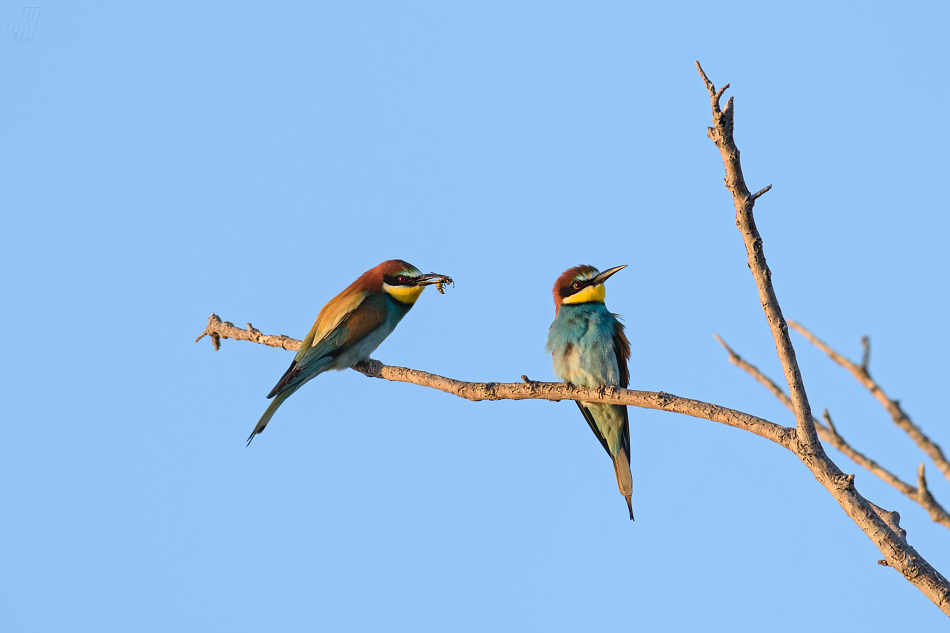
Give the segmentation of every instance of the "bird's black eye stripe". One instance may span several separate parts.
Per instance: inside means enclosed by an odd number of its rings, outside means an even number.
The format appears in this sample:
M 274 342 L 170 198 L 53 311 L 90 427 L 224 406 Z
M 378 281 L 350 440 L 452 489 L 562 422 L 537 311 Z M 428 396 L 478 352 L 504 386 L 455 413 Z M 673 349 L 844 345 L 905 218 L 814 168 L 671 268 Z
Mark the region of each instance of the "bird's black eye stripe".
M 565 298 L 574 294 L 575 294 L 589 285 L 592 280 L 575 280 L 568 286 L 560 289 L 559 293 L 562 298 Z
M 389 285 L 394 286 L 405 286 L 414 285 L 414 278 L 404 274 L 398 275 L 388 275 L 384 276 L 384 282 Z

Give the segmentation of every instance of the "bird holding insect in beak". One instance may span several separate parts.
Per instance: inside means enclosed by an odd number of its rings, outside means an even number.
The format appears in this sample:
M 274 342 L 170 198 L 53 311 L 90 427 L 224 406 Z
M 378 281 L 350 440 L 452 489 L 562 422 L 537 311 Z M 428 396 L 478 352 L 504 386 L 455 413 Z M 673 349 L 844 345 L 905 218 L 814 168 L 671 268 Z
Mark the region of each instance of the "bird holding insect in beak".
M 256 435 L 261 433 L 282 403 L 305 383 L 325 371 L 344 369 L 369 358 L 371 353 L 389 336 L 403 317 L 408 313 L 427 285 L 436 284 L 441 294 L 443 284 L 453 283 L 450 277 L 433 273 L 424 274 L 407 262 L 397 259 L 385 261 L 366 272 L 322 308 L 313 326 L 301 345 L 291 365 L 267 397 L 273 399 L 247 440 L 248 446 Z
M 602 272 L 591 266 L 576 266 L 565 271 L 556 281 L 553 289 L 556 317 L 550 328 L 546 348 L 553 356 L 553 369 L 560 380 L 577 386 L 592 387 L 614 385 L 626 388 L 629 382 L 628 360 L 630 355 L 629 343 L 624 333 L 624 327 L 605 305 L 605 280 L 627 266 L 618 266 Z M 630 520 L 634 519 L 632 507 L 632 477 L 630 469 L 630 440 L 627 407 L 622 405 L 576 402 L 587 423 L 613 461 L 615 474 L 620 492 L 626 499 Z

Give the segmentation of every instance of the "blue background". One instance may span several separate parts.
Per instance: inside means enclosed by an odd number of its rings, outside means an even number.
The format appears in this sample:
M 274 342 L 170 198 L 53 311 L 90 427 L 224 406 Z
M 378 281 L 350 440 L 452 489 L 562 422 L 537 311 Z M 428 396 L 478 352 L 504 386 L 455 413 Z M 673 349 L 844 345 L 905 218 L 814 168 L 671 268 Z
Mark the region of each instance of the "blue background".
M 742 630 L 935 629 L 946 617 L 898 573 L 875 564 L 882 556 L 792 454 L 756 436 L 702 420 L 643 410 L 631 410 L 636 523 L 630 524 L 607 457 L 571 402 L 471 402 L 420 387 L 368 379 L 350 370 L 322 376 L 289 400 L 250 449 L 243 444 L 292 354 L 246 342 L 192 343 L 210 314 L 301 339 L 323 304 L 369 267 L 396 256 L 457 281 L 444 297 L 430 290 L 375 356 L 385 362 L 472 380 L 552 379 L 543 341 L 553 316 L 550 285 L 570 265 L 631 266 L 608 282 L 607 306 L 625 317 L 633 350 L 632 387 L 712 401 L 790 425 L 793 417 L 726 358 L 714 331 L 778 381 L 781 373 L 737 230 L 719 153 L 704 132 L 712 117 L 693 59 L 737 99 L 737 136 L 750 189 L 775 185 L 755 208 L 783 310 L 855 359 L 864 333 L 872 336 L 872 373 L 936 442 L 950 443 L 946 420 L 948 272 L 946 3 L 619 3 L 402 2 L 349 4 L 45 3 L 31 44 L 0 41 L 4 81 L 0 292 L 3 298 L 0 595 L 5 629 L 13 631 L 490 630 Z M 854 380 L 795 335 L 814 410 L 829 407 L 843 436 L 911 483 L 923 455 Z M 911 542 L 937 568 L 950 573 L 950 534 L 903 496 L 832 451 L 866 497 L 901 514 Z M 950 486 L 925 459 L 936 498 L 950 504 Z M 0 19 L 20 18 L 22 5 L 7 2 Z

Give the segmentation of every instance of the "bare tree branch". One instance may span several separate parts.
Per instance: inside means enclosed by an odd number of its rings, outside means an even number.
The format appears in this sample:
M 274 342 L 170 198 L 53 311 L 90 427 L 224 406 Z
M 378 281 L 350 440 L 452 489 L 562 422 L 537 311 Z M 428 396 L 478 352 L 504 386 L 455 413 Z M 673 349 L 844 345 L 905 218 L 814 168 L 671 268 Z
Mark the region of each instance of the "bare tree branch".
M 933 521 L 941 524 L 950 529 L 950 515 L 931 497 L 927 499 L 922 499 L 918 488 L 906 483 L 873 460 L 867 457 L 849 445 L 839 433 L 834 424 L 827 409 L 822 413 L 828 425 L 826 429 L 819 429 L 825 431 L 821 438 L 827 441 L 857 464 L 874 474 L 928 511 Z
M 869 357 L 869 342 L 865 343 L 864 362 L 860 365 L 844 357 L 818 338 L 803 326 L 795 321 L 790 321 L 789 325 L 800 333 L 809 341 L 829 356 L 832 360 L 846 369 L 879 401 L 892 417 L 895 424 L 907 433 L 913 440 L 934 462 L 946 478 L 950 481 L 950 464 L 939 446 L 928 438 L 910 419 L 900 406 L 899 401 L 890 399 L 876 381 L 871 378 L 867 366 L 867 361 Z
M 852 447 L 840 436 L 826 408 L 823 415 L 827 423 L 827 427 L 815 418 L 814 423 L 821 440 L 830 444 L 850 459 L 899 491 L 915 502 L 920 504 L 928 513 L 932 520 L 950 529 L 950 516 L 927 490 L 907 484 L 895 475 Z M 788 408 L 792 410 L 791 401 L 781 388 L 756 367 L 741 357 L 718 336 L 714 335 L 717 341 L 729 352 L 729 361 L 745 371 L 766 388 Z M 918 481 L 921 481 L 922 464 L 918 474 Z
M 301 342 L 285 335 L 274 336 L 263 334 L 247 322 L 248 330 L 234 326 L 231 322 L 222 322 L 218 315 L 212 314 L 205 329 L 194 341 L 198 343 L 205 335 L 211 338 L 215 351 L 220 350 L 220 338 L 230 338 L 236 340 L 243 340 L 262 344 L 268 346 L 280 348 L 292 351 L 297 351 Z
M 788 329 L 771 282 L 771 272 L 765 260 L 762 239 L 755 225 L 752 211 L 755 201 L 744 181 L 739 160 L 740 154 L 734 140 L 734 102 L 731 97 L 725 108 L 720 109 L 719 102 L 724 89 L 717 92 L 697 61 L 696 67 L 709 93 L 713 117 L 713 126 L 707 129 L 707 134 L 720 151 L 726 173 L 725 184 L 733 197 L 736 214 L 736 222 L 745 243 L 749 267 L 759 289 L 760 300 L 775 341 L 777 353 L 782 365 L 797 422 L 797 444 L 791 448 L 812 473 L 884 555 L 884 562 L 900 572 L 946 614 L 950 616 L 950 583 L 910 546 L 898 524 L 899 515 L 884 511 L 860 495 L 853 485 L 854 476 L 844 474 L 826 454 L 819 440 Z
M 827 441 L 857 464 L 866 469 L 907 496 L 926 510 L 933 521 L 950 529 L 950 515 L 934 498 L 927 487 L 923 472 L 923 463 L 918 469 L 918 486 L 914 487 L 904 482 L 874 461 L 851 447 L 840 435 L 835 428 L 826 409 L 824 414 L 828 424 L 828 429 L 819 428 L 819 434 L 823 430 L 827 431 L 830 436 Z
M 715 339 L 725 348 L 729 355 L 729 361 L 744 370 L 764 386 L 794 414 L 794 408 L 790 399 L 783 389 L 773 381 L 758 370 L 758 368 L 746 361 L 733 350 L 718 334 L 714 334 Z M 814 421 L 817 427 L 820 424 L 816 421 Z
M 494 400 L 524 400 L 531 399 L 555 401 L 574 400 L 612 404 L 625 404 L 642 408 L 669 411 L 720 423 L 750 432 L 789 448 L 793 440 L 793 430 L 746 413 L 704 402 L 680 397 L 668 393 L 638 391 L 609 386 L 598 388 L 585 388 L 563 383 L 550 383 L 531 381 L 522 376 L 524 383 L 465 382 L 418 370 L 386 365 L 376 359 L 358 363 L 352 368 L 367 376 L 428 387 L 473 401 Z M 299 348 L 300 341 L 284 336 L 267 336 L 254 329 L 246 330 L 222 321 L 216 314 L 212 314 L 204 331 L 195 342 L 206 335 L 219 341 L 215 349 L 219 349 L 221 339 L 228 338 L 253 342 L 294 351 Z
M 918 491 L 917 491 L 919 503 L 930 511 L 930 507 L 935 507 L 940 508 L 941 512 L 943 510 L 937 503 L 928 488 L 925 476 L 925 467 L 923 463 L 921 463 L 918 468 Z M 934 514 L 931 510 L 931 515 L 933 518 Z M 934 521 L 938 521 L 938 519 L 934 517 Z M 946 512 L 943 513 L 946 517 Z
M 717 92 L 697 60 L 696 66 L 709 92 L 713 114 L 713 126 L 707 129 L 707 134 L 720 150 L 726 172 L 725 185 L 732 195 L 736 212 L 736 222 L 745 242 L 749 267 L 753 274 L 759 293 L 761 302 L 776 344 L 776 349 L 788 383 L 797 423 L 798 442 L 807 446 L 806 450 L 820 456 L 823 450 L 817 436 L 798 364 L 785 321 L 771 281 L 771 273 L 764 255 L 762 239 L 757 229 L 752 211 L 757 197 L 769 190 L 769 186 L 753 196 L 746 185 L 741 169 L 740 154 L 733 137 L 734 123 L 734 99 L 730 98 L 724 108 L 720 109 L 719 102 L 725 87 Z

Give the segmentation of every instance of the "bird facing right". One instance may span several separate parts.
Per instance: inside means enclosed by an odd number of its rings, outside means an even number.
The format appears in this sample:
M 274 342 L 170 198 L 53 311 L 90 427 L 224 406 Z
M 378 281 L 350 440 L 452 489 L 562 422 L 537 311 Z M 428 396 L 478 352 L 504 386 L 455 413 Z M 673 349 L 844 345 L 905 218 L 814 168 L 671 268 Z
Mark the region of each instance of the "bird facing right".
M 629 344 L 617 315 L 610 313 L 605 306 L 605 280 L 626 266 L 613 267 L 601 273 L 592 266 L 581 265 L 568 269 L 556 281 L 553 290 L 556 315 L 549 331 L 546 350 L 552 354 L 554 372 L 560 380 L 577 386 L 592 387 L 614 385 L 626 388 L 629 383 L 628 361 L 630 354 Z M 612 459 L 619 490 L 626 500 L 630 520 L 634 519 L 632 507 L 632 477 L 630 469 L 630 443 L 627 407 L 623 405 L 576 402 L 578 407 L 595 435 Z

